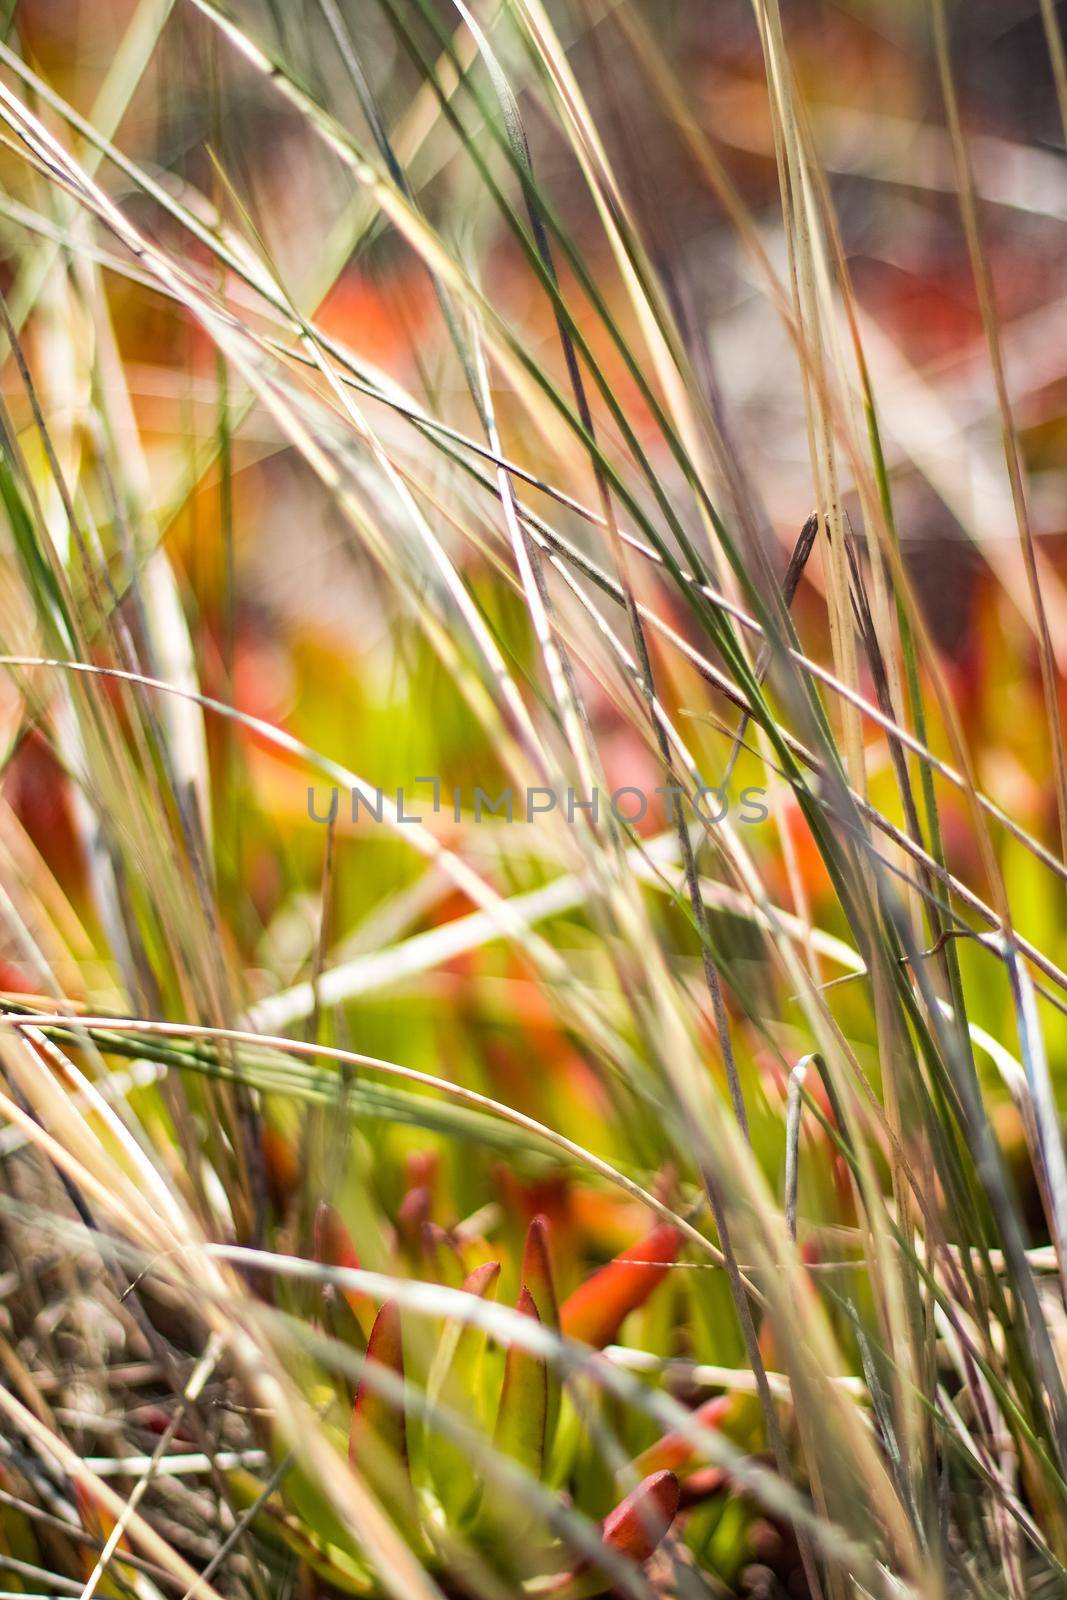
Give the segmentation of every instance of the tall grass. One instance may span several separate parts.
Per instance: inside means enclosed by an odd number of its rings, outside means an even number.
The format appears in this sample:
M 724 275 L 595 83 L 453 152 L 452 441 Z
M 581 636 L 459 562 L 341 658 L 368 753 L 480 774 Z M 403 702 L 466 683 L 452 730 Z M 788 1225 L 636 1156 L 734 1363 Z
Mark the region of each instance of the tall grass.
M 1034 214 L 1047 151 L 969 123 L 983 115 L 968 8 L 854 9 L 814 51 L 808 8 L 611 4 L 158 0 L 46 12 L 19 0 L 0 44 L 4 762 L 0 958 L 0 1588 L 28 1594 L 482 1596 L 1052 1596 L 1067 1593 L 1067 1161 L 1064 1157 L 1067 593 L 1044 507 L 1062 489 L 1054 367 L 1019 397 L 997 272 Z M 964 426 L 951 368 L 908 356 L 856 283 L 855 215 L 837 215 L 841 117 L 904 160 L 862 180 L 866 217 L 885 178 L 914 192 L 898 246 L 936 226 L 970 276 L 955 289 L 981 341 L 981 426 Z M 937 496 L 983 567 L 965 655 L 938 628 L 944 602 L 907 555 Z M 817 77 L 878 25 L 918 83 L 909 111 L 837 98 Z M 1043 96 L 1067 107 L 1056 7 L 1041 4 Z

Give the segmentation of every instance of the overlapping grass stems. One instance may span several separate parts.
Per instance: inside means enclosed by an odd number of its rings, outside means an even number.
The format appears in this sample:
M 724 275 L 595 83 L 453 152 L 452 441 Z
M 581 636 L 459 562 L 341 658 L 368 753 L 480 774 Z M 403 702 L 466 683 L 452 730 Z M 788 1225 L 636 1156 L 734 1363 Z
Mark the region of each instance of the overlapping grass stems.
M 56 1511 L 69 1542 L 74 1487 L 103 1511 L 97 1566 L 44 1573 L 71 1594 L 150 1579 L 171 1593 L 273 1592 L 287 1571 L 258 1532 L 271 1493 L 287 1495 L 284 1555 L 349 1591 L 437 1598 L 457 1576 L 475 1593 L 653 1593 L 641 1542 L 612 1544 L 572 1475 L 583 1425 L 616 1500 L 633 1487 L 626 1417 L 670 1433 L 793 1532 L 810 1594 L 1056 1594 L 1067 1584 L 1067 1396 L 1061 1371 L 1062 1293 L 1047 1292 L 990 1121 L 974 1048 L 991 1057 L 1021 1105 L 1060 1284 L 1066 1280 L 1067 1178 L 1041 1023 L 1067 1000 L 1056 955 L 1017 935 L 999 852 L 1005 835 L 1063 890 L 1063 863 L 979 792 L 967 741 L 904 565 L 848 269 L 775 4 L 755 0 L 779 174 L 788 273 L 780 278 L 637 5 L 583 6 L 587 26 L 612 32 L 726 213 L 789 336 L 803 384 L 833 670 L 804 654 L 779 578 L 755 491 L 735 459 L 678 318 L 669 257 L 643 235 L 551 14 L 536 0 L 479 10 L 383 0 L 375 14 L 420 87 L 396 127 L 381 111 L 353 8 L 318 0 L 299 48 L 329 51 L 345 81 L 298 58 L 283 9 L 140 2 L 91 112 L 83 117 L 23 58 L 14 33 L 0 49 L 12 276 L 1 319 L 28 426 L 3 405 L 0 480 L 17 591 L 3 607 L 3 655 L 31 723 L 45 729 L 70 776 L 105 949 L 72 939 L 66 964 L 112 962 L 120 978 L 80 1004 L 35 930 L 33 873 L 0 894 L 6 932 L 40 997 L 3 1003 L 1 1112 L 62 1186 L 66 1216 L 3 1198 L 11 1225 L 32 1222 L 73 1258 L 89 1254 L 174 1392 L 172 1427 L 123 1494 L 72 1444 L 8 1351 L 0 1404 L 29 1524 Z M 321 949 L 308 982 L 253 1003 L 234 934 L 244 899 L 233 869 L 232 803 L 207 761 L 222 727 L 236 785 L 239 731 L 327 780 L 368 794 L 380 777 L 203 692 L 166 535 L 257 416 L 330 500 L 353 560 L 369 557 L 510 782 L 597 785 L 603 763 L 585 700 L 592 675 L 679 792 L 691 796 L 738 753 L 771 785 L 782 852 L 784 795 L 797 803 L 837 896 L 840 936 L 777 904 L 744 833 L 683 806 L 651 844 L 604 817 L 499 844 L 499 874 L 432 829 L 390 819 L 395 836 L 476 907 L 453 922 L 351 957 Z M 679 1230 L 694 1360 L 724 1318 L 760 1404 L 758 1458 L 692 1413 L 624 1350 L 598 1358 L 545 1322 L 445 1284 L 273 1248 L 262 1156 L 264 1107 L 335 1108 L 353 1128 L 404 1124 L 624 1193 Z M 598 1073 L 611 1118 L 581 1141 L 432 1068 L 322 1042 L 324 1013 L 505 940 Z M 217 94 L 251 96 L 342 177 L 348 204 L 286 278 L 220 157 L 214 196 L 166 180 L 112 143 L 152 60 L 165 72 L 178 24 L 217 74 Z M 410 1518 L 362 1458 L 346 1469 L 336 1416 L 348 1382 L 460 1449 L 540 1531 L 545 1570 L 515 1572 L 484 1519 Z M 208 335 L 220 362 L 219 424 L 162 486 L 142 454 L 107 290 L 123 276 Z M 465 401 L 414 396 L 315 320 L 344 264 L 388 229 L 429 275 Z M 432 1390 L 431 1331 L 458 1341 L 467 1325 L 559 1372 L 567 1393 L 555 1456 L 532 1465 Z M 1019 522 L 1062 826 L 1067 832 L 1067 783 L 1052 650 L 941 0 L 930 18 Z M 228 1532 L 204 1576 L 146 1506 L 179 1424 L 203 1449 Z M 858 1218 L 848 1261 L 803 1267 L 796 1245 L 796 1180 L 808 1126 L 845 1162 Z M 361 1360 L 358 1326 L 315 1326 L 298 1280 L 401 1306 L 411 1355 L 402 1389 L 388 1361 Z M 21 347 L 46 290 L 87 375 L 87 418 L 51 418 Z M 219 1366 L 235 1374 L 267 1460 L 253 1487 L 220 1464 L 200 1396 Z M 484 286 L 478 243 L 500 236 L 544 300 L 560 348 L 549 362 Z M 532 106 L 584 187 L 602 235 L 595 266 L 531 161 L 525 109 Z M 789 1074 L 795 1109 L 770 1156 L 751 1128 L 758 1050 Z M 963 793 L 984 883 L 962 883 L 946 866 L 937 800 L 945 785 Z M 147 1284 L 199 1317 L 207 1344 L 190 1370 L 154 1326 Z M 822 974 L 829 959 L 862 984 L 873 1050 L 856 1049 Z M 1002 984 L 1014 1007 L 1016 1039 L 992 1039 L 968 1020 L 968 986 Z M 884 735 L 897 788 L 895 817 L 870 802 L 865 743 Z M 471 189 L 465 230 L 430 193 L 438 167 L 461 160 Z M 523 652 L 474 585 L 477 569 L 524 609 L 530 637 Z M 607 342 L 648 416 L 639 428 L 596 353 Z M 580 916 L 600 964 L 589 982 L 560 935 Z M 511 869 L 540 851 L 538 884 L 511 893 Z M 684 1595 L 687 1563 L 672 1535 L 660 1552 Z M 1062 101 L 1063 61 L 1052 8 L 1042 6 Z M 156 1063 L 132 1094 L 120 1062 Z M 678 952 L 700 955 L 700 985 Z

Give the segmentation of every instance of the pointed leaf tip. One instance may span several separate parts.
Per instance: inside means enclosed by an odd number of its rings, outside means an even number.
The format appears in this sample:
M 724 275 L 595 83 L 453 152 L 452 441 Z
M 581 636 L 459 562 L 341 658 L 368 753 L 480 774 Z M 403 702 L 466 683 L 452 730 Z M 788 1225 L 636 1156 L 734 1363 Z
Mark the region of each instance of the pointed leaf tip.
M 397 1393 L 394 1385 L 374 1381 L 390 1373 L 402 1386 L 404 1377 L 403 1343 L 400 1312 L 397 1303 L 389 1300 L 381 1305 L 370 1333 L 364 1365 L 353 1407 L 349 1438 L 349 1463 L 367 1482 L 403 1528 L 410 1530 L 415 1526 L 414 1500 L 409 1468 L 406 1420 L 402 1394 Z
M 644 1479 L 605 1519 L 602 1529 L 603 1541 L 607 1546 L 637 1563 L 645 1562 L 655 1550 L 671 1526 L 678 1509 L 680 1493 L 679 1481 L 671 1471 L 661 1470 Z
M 406 1456 L 406 1433 L 402 1408 L 364 1373 L 360 1379 L 354 1404 L 349 1445 L 349 1456 L 354 1465 L 361 1465 L 360 1457 L 370 1429 L 380 1443 L 390 1447 L 401 1457 Z M 396 1301 L 386 1301 L 381 1307 L 374 1321 L 367 1347 L 366 1363 L 376 1363 L 403 1380 L 404 1370 L 400 1312 Z
M 526 1236 L 522 1266 L 522 1281 L 533 1296 L 540 1320 L 547 1326 L 559 1329 L 559 1310 L 550 1255 L 550 1226 L 546 1216 L 539 1214 L 530 1223 Z
M 531 1221 L 526 1236 L 522 1266 L 522 1282 L 532 1296 L 542 1323 L 556 1333 L 560 1328 L 560 1313 L 551 1258 L 550 1237 L 551 1231 L 548 1219 L 544 1214 L 538 1214 Z M 547 1402 L 545 1428 L 545 1455 L 547 1459 L 555 1437 L 561 1406 L 561 1385 L 559 1373 L 550 1363 L 547 1370 Z
M 404 1371 L 400 1312 L 397 1301 L 383 1301 L 375 1319 L 368 1344 L 367 1359 L 389 1367 L 402 1376 Z
M 548 1396 L 546 1360 L 516 1342 L 508 1346 L 494 1436 L 494 1448 L 536 1478 L 543 1476 Z M 537 1521 L 526 1496 L 517 1494 L 513 1487 L 488 1477 L 479 1514 L 479 1528 L 494 1544 L 504 1540 L 513 1548 L 517 1539 L 528 1543 Z M 536 1303 L 527 1286 L 522 1285 L 516 1308 L 520 1314 L 540 1324 Z
M 521 1464 L 534 1476 L 540 1476 L 543 1467 L 547 1394 L 546 1360 L 518 1344 L 512 1344 L 507 1351 L 494 1441 L 497 1448 Z M 540 1324 L 537 1308 L 529 1289 L 523 1284 L 517 1303 L 518 1312 Z
M 472 1271 L 465 1279 L 461 1287 L 463 1291 L 484 1298 L 489 1291 L 494 1285 L 500 1273 L 500 1262 L 486 1262 Z
M 516 1309 L 520 1314 L 530 1317 L 539 1322 L 541 1318 L 536 1302 L 528 1286 L 524 1282 L 520 1289 L 520 1293 L 516 1305 Z
M 328 1202 L 324 1201 L 319 1203 L 315 1213 L 313 1246 L 315 1259 L 321 1263 L 333 1266 L 358 1269 L 361 1265 L 359 1257 L 347 1228 L 336 1209 Z

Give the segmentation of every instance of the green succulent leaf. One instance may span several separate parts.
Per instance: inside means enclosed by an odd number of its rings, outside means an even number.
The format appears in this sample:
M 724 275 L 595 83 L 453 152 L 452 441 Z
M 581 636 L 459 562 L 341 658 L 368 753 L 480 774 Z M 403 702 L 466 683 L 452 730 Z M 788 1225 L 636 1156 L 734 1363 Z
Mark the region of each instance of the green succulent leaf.
M 485 1331 L 456 1319 L 446 1321 L 431 1367 L 426 1391 L 431 1412 L 426 1439 L 426 1459 L 434 1489 L 449 1522 L 459 1523 L 475 1509 L 481 1492 L 481 1474 L 460 1443 L 433 1424 L 432 1411 L 437 1405 L 477 1428 L 485 1422 L 479 1402 L 481 1373 L 486 1343 Z M 474 1270 L 464 1281 L 463 1290 L 481 1298 L 493 1296 L 500 1271 L 499 1263 L 490 1262 Z
M 515 1344 L 508 1348 L 494 1436 L 494 1448 L 538 1480 L 544 1472 L 547 1402 L 547 1361 Z M 529 1547 L 537 1519 L 512 1484 L 488 1480 L 479 1513 L 479 1531 L 497 1545 L 506 1537 L 514 1555 L 519 1544 Z M 516 1308 L 518 1312 L 540 1322 L 531 1292 L 523 1285 Z

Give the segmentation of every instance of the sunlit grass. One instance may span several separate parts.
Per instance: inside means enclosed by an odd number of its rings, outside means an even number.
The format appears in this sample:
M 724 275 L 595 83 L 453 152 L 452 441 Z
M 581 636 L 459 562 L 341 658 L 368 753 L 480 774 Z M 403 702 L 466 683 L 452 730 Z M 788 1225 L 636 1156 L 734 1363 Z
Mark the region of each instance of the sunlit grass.
M 1064 471 L 1055 372 L 1016 396 L 1019 323 L 1002 315 L 1004 227 L 989 228 L 984 193 L 1038 214 L 1037 144 L 969 130 L 982 109 L 966 67 L 967 19 L 936 0 L 905 40 L 868 47 L 890 105 L 852 103 L 862 23 L 839 22 L 840 98 L 799 22 L 764 0 L 742 16 L 664 20 L 642 5 L 248 3 L 144 1 L 50 24 L 17 3 L 0 49 L 4 387 L 0 401 L 5 767 L 0 816 L 0 1269 L 0 1589 L 33 1594 L 479 1596 L 1056 1596 L 1067 1586 L 1067 1175 L 1059 1113 L 1067 1036 L 1064 702 L 1067 596 L 1046 506 Z M 847 118 L 939 154 L 933 204 L 951 212 L 985 410 L 939 361 L 915 358 L 869 292 L 838 146 Z M 943 639 L 944 599 L 910 558 L 935 495 L 985 562 L 961 643 Z M 1055 7 L 1041 5 L 1045 99 L 1067 106 Z M 900 260 L 925 237 L 901 205 Z M 708 282 L 729 270 L 735 307 L 723 312 Z M 716 84 L 746 119 L 724 136 Z M 941 89 L 920 111 L 908 73 Z

